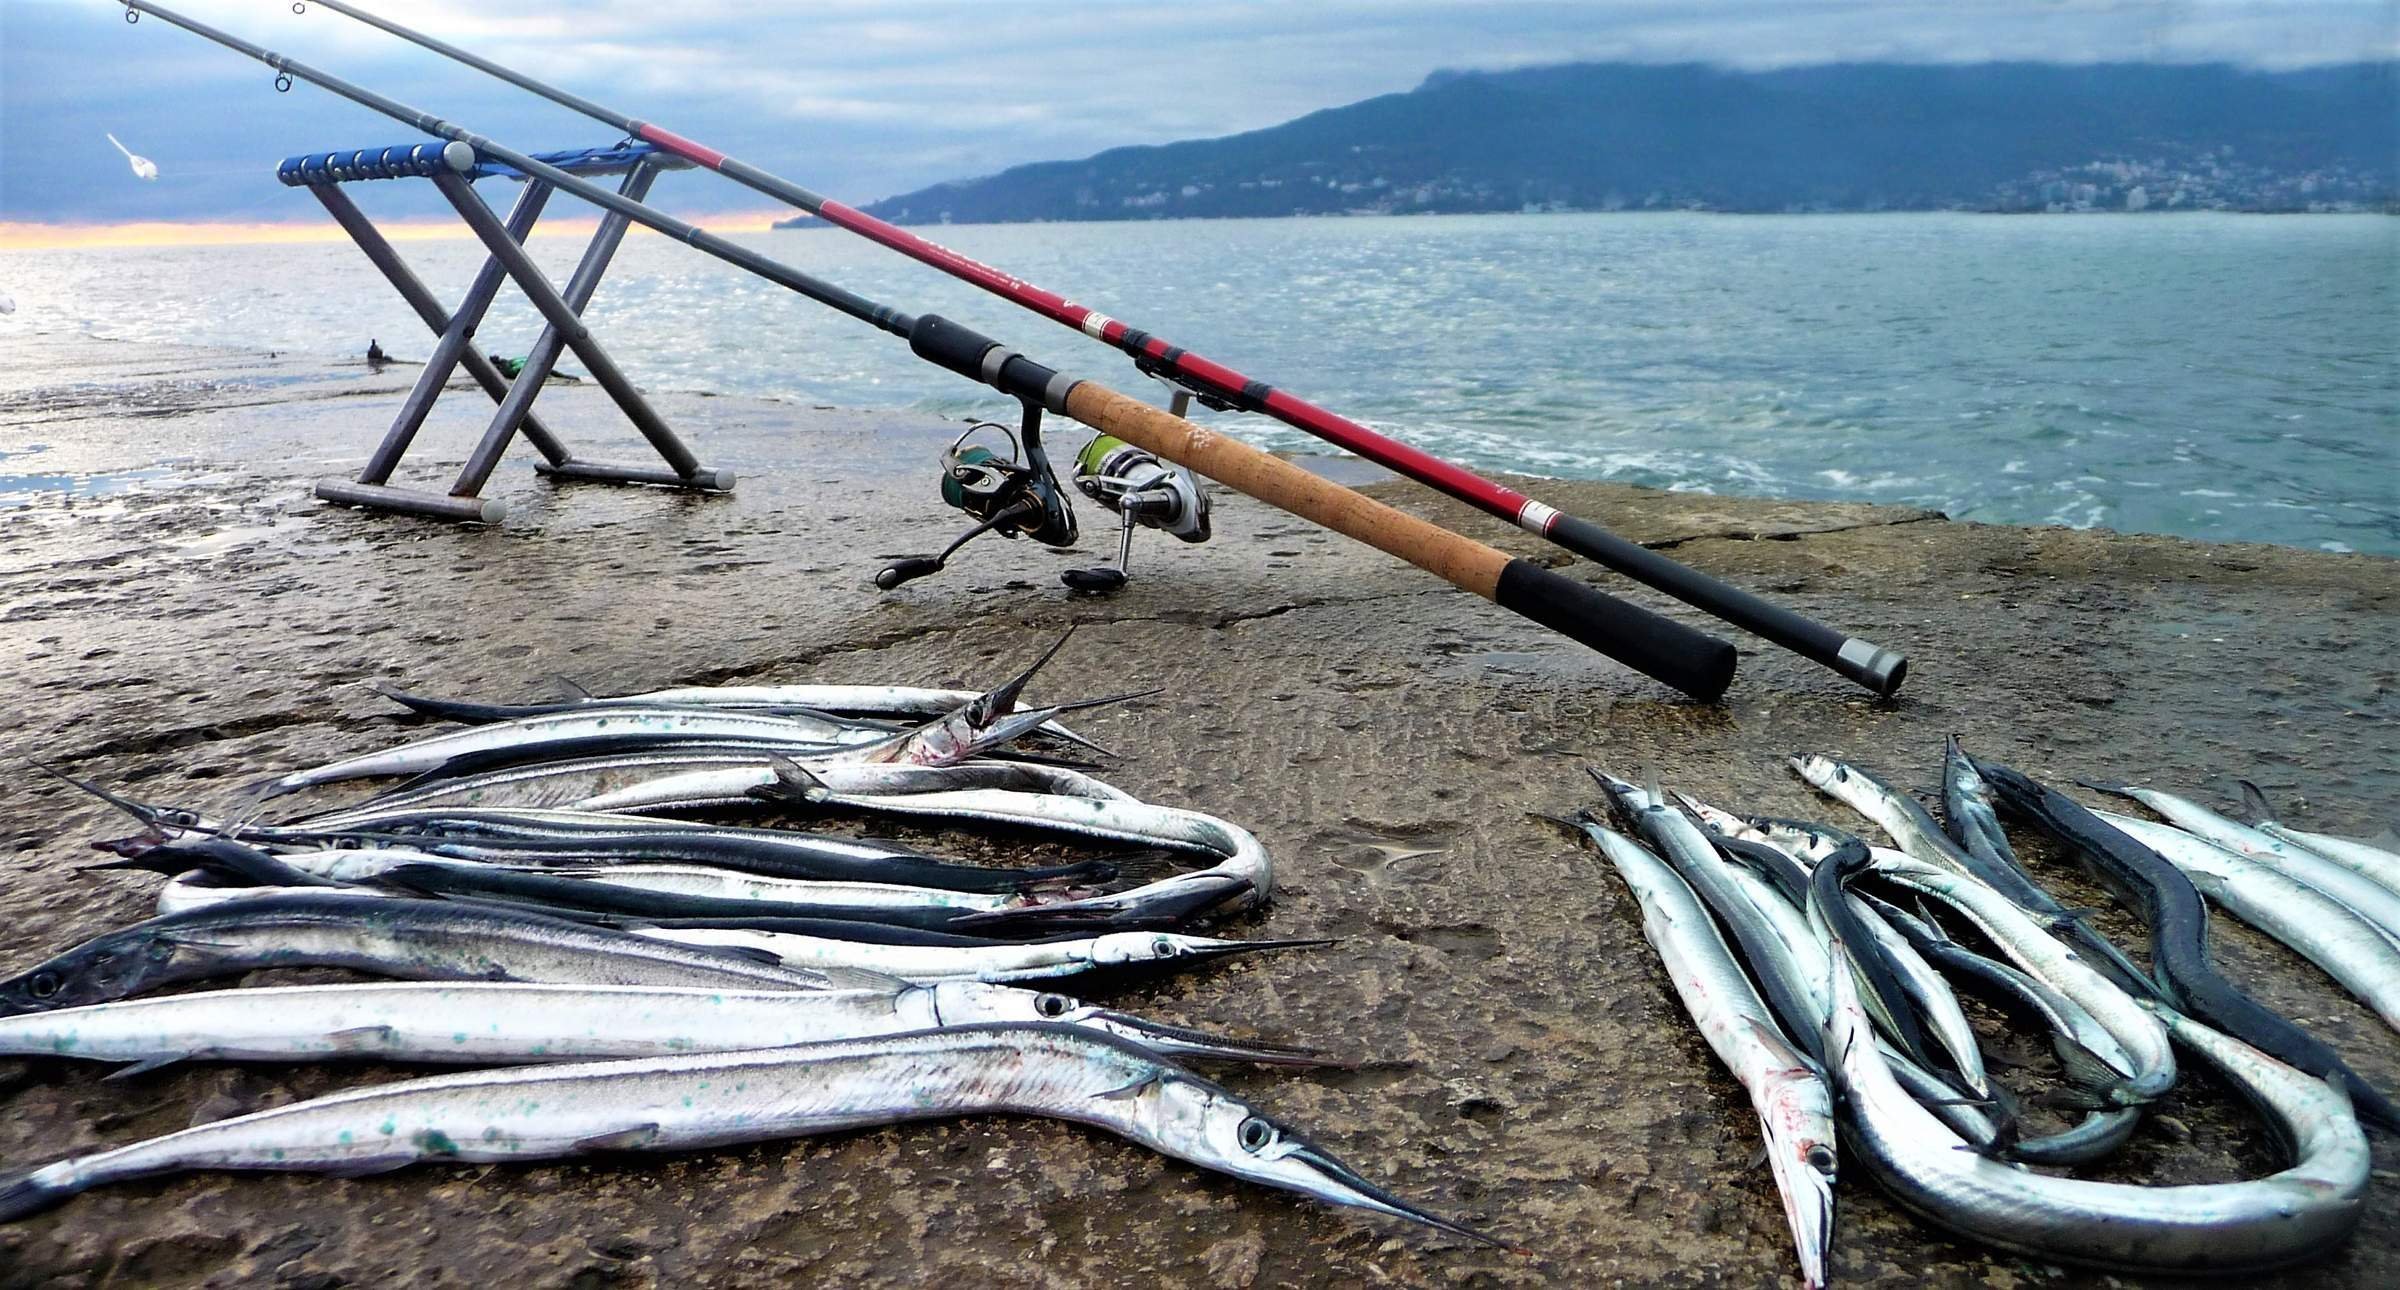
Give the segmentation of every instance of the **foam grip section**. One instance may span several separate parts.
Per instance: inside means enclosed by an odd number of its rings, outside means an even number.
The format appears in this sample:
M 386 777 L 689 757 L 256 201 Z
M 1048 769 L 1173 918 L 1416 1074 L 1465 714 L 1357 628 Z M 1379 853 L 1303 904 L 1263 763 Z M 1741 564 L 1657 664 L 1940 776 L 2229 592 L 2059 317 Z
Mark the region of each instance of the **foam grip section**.
M 1729 688 L 1737 663 L 1733 645 L 1600 591 L 1591 586 L 1520 558 L 1512 560 L 1502 570 L 1493 599 L 1500 605 L 1566 635 L 1631 668 L 1700 700 L 1715 701 Z

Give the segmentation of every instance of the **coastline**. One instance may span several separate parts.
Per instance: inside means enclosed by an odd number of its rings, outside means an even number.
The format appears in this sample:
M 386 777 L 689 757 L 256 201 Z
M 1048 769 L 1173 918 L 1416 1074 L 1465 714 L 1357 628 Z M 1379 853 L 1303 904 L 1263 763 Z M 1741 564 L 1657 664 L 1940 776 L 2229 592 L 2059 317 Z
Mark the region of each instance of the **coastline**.
M 498 699 L 540 691 L 561 673 L 602 691 L 759 678 L 980 683 L 1079 623 L 1045 696 L 1166 688 L 1080 725 L 1127 756 L 1115 777 L 1154 800 L 1192 803 L 1252 826 L 1280 860 L 1277 904 L 1236 933 L 1343 938 L 1329 951 L 1078 990 L 1189 1025 L 1279 1031 L 1370 1059 L 1351 1073 L 1227 1076 L 1399 1191 L 1533 1248 L 1532 1257 L 1460 1247 L 1207 1176 L 1103 1137 L 1048 1122 L 941 1122 L 714 1153 L 518 1169 L 409 1171 L 361 1181 L 207 1175 L 105 1191 L 0 1234 L 9 1279 L 337 1282 L 495 1279 L 720 1282 L 1286 1284 L 1784 1281 L 1790 1246 L 1745 1100 L 1677 1011 L 1629 896 L 1581 845 L 1525 814 L 1589 801 L 1584 762 L 1761 810 L 1842 820 L 1764 750 L 1834 751 L 1922 788 L 1947 732 L 2042 777 L 2142 776 L 2194 790 L 2254 777 L 2306 827 L 2374 834 L 2400 799 L 2383 731 L 2400 715 L 2400 561 L 2251 544 L 1964 523 L 1914 509 L 1545 482 L 1542 492 L 1698 567 L 1912 654 L 1912 681 L 1894 706 L 1751 640 L 1727 703 L 1700 707 L 1391 560 L 1222 491 L 1213 543 L 1138 542 L 1133 585 L 1112 600 L 1069 599 L 1055 575 L 1094 557 L 988 541 L 942 575 L 881 595 L 867 581 L 886 556 L 939 548 L 962 524 L 932 503 L 931 457 L 958 429 L 923 413 L 854 411 L 686 392 L 657 398 L 707 461 L 740 470 L 804 437 L 807 467 L 748 472 L 730 498 L 535 482 L 520 448 L 493 480 L 511 521 L 483 530 L 319 506 L 310 479 L 356 468 L 416 369 L 35 336 L 0 380 L 0 433 L 53 440 L 43 467 L 97 482 L 0 510 L 0 695 L 11 714 L 0 758 L 40 758 L 159 799 L 224 804 L 258 773 L 391 739 L 412 726 L 362 681 Z M 104 1085 L 89 1068 L 0 1060 L 0 1164 L 11 1166 L 402 1071 L 203 1066 Z M 70 790 L 23 771 L 0 781 L 0 874 L 11 899 L 6 969 L 147 911 L 147 879 L 74 872 L 82 843 L 116 823 Z M 2220 918 L 2213 939 L 2230 975 L 2334 1044 L 2372 1080 L 2400 1085 L 2400 1048 L 2374 1018 L 2264 936 Z M 2029 1270 L 1907 1220 L 1850 1166 L 1834 1272 L 1842 1281 L 2012 1281 Z M 2269 1157 L 2257 1120 L 2219 1093 L 2200 1092 L 2145 1128 L 2107 1177 L 2196 1181 L 2254 1174 Z M 2399 1145 L 2376 1137 L 2377 1198 L 2352 1244 L 2289 1283 L 2360 1288 L 2400 1280 Z M 631 460 L 639 445 L 589 385 L 547 390 L 540 407 L 579 450 Z M 1373 494 L 1524 556 L 1555 554 L 1499 523 L 1395 481 Z M 485 409 L 444 398 L 410 463 L 430 479 L 464 455 Z M 2114 935 L 2138 941 L 2130 922 L 2052 851 L 2028 848 L 2037 871 Z

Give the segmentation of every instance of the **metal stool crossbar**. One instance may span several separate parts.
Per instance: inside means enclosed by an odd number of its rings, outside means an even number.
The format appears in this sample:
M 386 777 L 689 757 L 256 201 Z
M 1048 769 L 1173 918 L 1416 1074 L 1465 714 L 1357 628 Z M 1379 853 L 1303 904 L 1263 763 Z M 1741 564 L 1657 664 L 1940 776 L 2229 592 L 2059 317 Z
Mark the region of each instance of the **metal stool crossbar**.
M 327 501 L 442 518 L 497 523 L 506 512 L 503 502 L 478 496 L 509 443 L 520 430 L 545 460 L 537 469 L 552 480 L 642 483 L 723 492 L 733 488 L 733 472 L 704 466 L 635 388 L 580 319 L 630 224 L 625 213 L 607 212 L 564 289 L 555 286 L 522 249 L 554 189 L 550 182 L 486 160 L 456 141 L 294 156 L 277 166 L 279 181 L 311 191 L 438 339 L 391 427 L 356 479 L 321 479 L 314 492 Z M 455 310 L 447 310 L 340 187 L 350 182 L 412 177 L 430 180 L 487 248 L 488 256 Z M 531 409 L 562 353 L 571 350 L 664 461 L 665 469 L 579 460 Z M 454 372 L 462 366 L 498 407 L 448 495 L 390 484 L 390 477 Z M 474 334 L 504 280 L 515 283 L 547 324 L 513 378 L 473 347 Z M 638 142 L 536 156 L 536 160 L 577 175 L 623 174 L 618 193 L 639 202 L 661 170 L 688 168 L 690 163 Z M 475 179 L 516 178 L 525 185 L 503 221 L 474 189 Z

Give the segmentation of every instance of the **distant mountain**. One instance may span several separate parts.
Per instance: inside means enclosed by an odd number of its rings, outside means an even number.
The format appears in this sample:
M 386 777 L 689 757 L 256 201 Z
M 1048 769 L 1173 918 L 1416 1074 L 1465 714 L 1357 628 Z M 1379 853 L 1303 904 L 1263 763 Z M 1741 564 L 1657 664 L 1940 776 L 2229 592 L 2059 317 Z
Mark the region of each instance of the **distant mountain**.
M 1991 64 L 1956 66 L 1851 64 L 1751 73 L 1697 65 L 1582 64 L 1501 72 L 1437 72 L 1415 89 L 1309 115 L 1272 128 L 1215 139 L 1114 149 L 1083 160 L 1034 164 L 892 197 L 866 209 L 895 222 L 968 222 L 1660 208 L 1742 211 L 2190 209 L 2274 210 L 2388 208 L 2400 192 L 2400 63 L 2386 62 L 2267 74 L 2222 66 Z

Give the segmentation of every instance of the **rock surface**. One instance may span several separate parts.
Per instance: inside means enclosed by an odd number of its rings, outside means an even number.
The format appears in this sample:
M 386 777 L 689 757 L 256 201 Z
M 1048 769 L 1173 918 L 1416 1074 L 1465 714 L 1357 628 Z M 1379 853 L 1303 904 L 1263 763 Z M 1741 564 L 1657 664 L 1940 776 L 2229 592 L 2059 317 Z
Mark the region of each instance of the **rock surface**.
M 1911 683 L 1892 705 L 1751 639 L 1729 700 L 1701 707 L 1410 568 L 1236 496 L 1220 495 L 1215 542 L 1195 548 L 1140 534 L 1132 586 L 1112 600 L 1071 599 L 1055 574 L 1098 558 L 985 542 L 945 574 L 881 595 L 867 581 L 887 556 L 937 549 L 960 525 L 933 504 L 932 456 L 956 429 L 915 417 L 674 394 L 658 402 L 711 462 L 744 472 L 732 497 L 533 483 L 516 457 L 494 482 L 514 511 L 496 530 L 323 507 L 305 496 L 310 475 L 355 470 L 415 369 L 345 370 L 258 356 L 19 336 L 0 363 L 0 473 L 0 541 L 0 973 L 147 914 L 155 879 L 72 868 L 119 819 L 24 764 L 37 757 L 157 800 L 229 806 L 255 777 L 409 737 L 422 728 L 361 683 L 501 699 L 545 693 L 560 673 L 596 690 L 792 679 L 985 685 L 1079 623 L 1039 695 L 1165 690 L 1078 724 L 1127 756 L 1109 778 L 1149 799 L 1199 806 L 1251 826 L 1279 858 L 1277 902 L 1234 933 L 1342 937 L 1339 946 L 1163 979 L 1076 982 L 1077 992 L 1186 1024 L 1281 1033 L 1366 1058 L 1354 1072 L 1225 1075 L 1392 1189 L 1528 1247 L 1491 1251 L 1221 1179 L 1094 1133 L 1050 1122 L 942 1122 L 662 1159 L 625 1155 L 554 1167 L 424 1168 L 363 1180 L 202 1175 L 104 1189 L 0 1234 L 0 1284 L 39 1285 L 1280 1284 L 1781 1284 L 1795 1267 L 1748 1103 L 1680 1013 L 1622 885 L 1579 843 L 1529 814 L 1592 802 L 1585 762 L 1731 804 L 1858 824 L 1783 770 L 1783 753 L 1822 749 L 1931 789 L 1945 732 L 2042 777 L 2134 777 L 2229 802 L 2234 775 L 2258 780 L 2297 825 L 2370 836 L 2394 822 L 2400 577 L 2390 560 L 2102 533 L 1964 525 L 1922 512 L 1542 484 L 1544 498 L 1913 657 Z M 103 1084 L 91 1067 L 0 1061 L 0 1162 L 13 1167 L 407 1071 L 196 1067 Z M 1834 1276 L 1847 1283 L 2050 1282 L 2060 1270 L 1955 1242 L 1901 1214 L 1846 1160 Z M 2154 1182 L 2226 1179 L 2273 1167 L 2262 1129 L 2211 1080 L 2192 1079 L 2101 1176 Z M 2400 1087 L 2400 1042 L 2309 966 L 2223 917 L 2215 936 L 2228 975 L 2323 1037 L 2386 1088 Z M 2290 1284 L 2363 1287 L 2400 1282 L 2400 1149 L 2380 1138 L 2369 1216 L 2355 1241 Z M 570 442 L 617 461 L 642 458 L 596 389 L 556 388 L 540 406 Z M 446 396 L 412 460 L 455 469 L 486 415 L 474 392 Z M 1408 484 L 1380 483 L 1377 495 L 1524 554 L 1546 548 Z M 2107 903 L 2070 865 L 2020 832 L 2030 859 L 2071 905 Z M 2097 921 L 2131 945 L 2138 929 L 2112 906 Z

